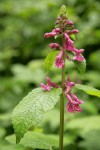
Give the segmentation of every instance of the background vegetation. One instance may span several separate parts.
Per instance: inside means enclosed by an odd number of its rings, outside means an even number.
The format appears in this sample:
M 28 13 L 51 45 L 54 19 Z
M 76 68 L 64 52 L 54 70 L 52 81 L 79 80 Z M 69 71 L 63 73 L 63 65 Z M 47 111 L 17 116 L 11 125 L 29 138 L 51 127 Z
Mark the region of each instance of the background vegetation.
M 48 40 L 43 37 L 44 33 L 50 31 L 55 27 L 54 23 L 60 7 L 63 2 L 56 0 L 0 0 L 0 150 L 25 150 L 29 147 L 34 147 L 32 145 L 33 141 L 29 138 L 24 140 L 24 144 L 20 145 L 11 144 L 12 141 L 9 136 L 14 133 L 11 121 L 11 114 L 13 109 L 24 96 L 30 91 L 35 88 L 39 86 L 42 81 L 44 83 L 47 72 L 45 71 L 44 60 L 45 56 L 51 51 L 48 47 L 48 44 L 54 40 L 52 39 Z M 77 71 L 73 63 L 67 63 L 66 74 L 70 74 L 72 80 L 76 81 L 78 83 L 82 82 L 82 84 L 90 85 L 100 90 L 100 44 L 99 46 L 100 38 L 100 5 L 99 0 L 69 0 L 67 3 L 67 0 L 64 2 L 67 6 L 69 18 L 75 22 L 75 26 L 81 31 L 76 37 L 76 46 L 79 48 L 84 48 L 85 50 L 84 55 L 87 60 L 87 72 L 82 78 Z M 82 92 L 75 91 L 80 99 L 84 100 L 85 102 L 83 106 L 83 112 L 81 113 L 69 114 L 65 109 L 65 149 L 76 150 L 100 150 L 100 99 L 96 97 L 88 95 Z M 42 123 L 39 124 L 38 127 L 33 127 L 31 130 L 38 133 L 53 134 L 58 136 L 59 130 L 59 103 L 55 109 L 47 113 L 44 118 Z M 52 66 L 52 70 L 49 76 L 51 76 L 53 81 L 60 83 L 60 70 Z

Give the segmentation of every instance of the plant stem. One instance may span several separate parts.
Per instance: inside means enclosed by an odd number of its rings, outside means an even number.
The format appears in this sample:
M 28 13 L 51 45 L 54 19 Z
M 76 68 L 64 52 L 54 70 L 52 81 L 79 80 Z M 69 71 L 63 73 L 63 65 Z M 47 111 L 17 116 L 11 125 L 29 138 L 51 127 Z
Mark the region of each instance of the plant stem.
M 64 91 L 65 77 L 65 53 L 63 49 L 63 53 L 64 67 L 62 69 L 62 82 L 61 83 L 62 93 L 60 97 L 60 128 L 59 141 L 59 150 L 63 150 L 63 143 L 64 129 Z M 64 43 L 64 35 L 62 38 L 62 46 Z

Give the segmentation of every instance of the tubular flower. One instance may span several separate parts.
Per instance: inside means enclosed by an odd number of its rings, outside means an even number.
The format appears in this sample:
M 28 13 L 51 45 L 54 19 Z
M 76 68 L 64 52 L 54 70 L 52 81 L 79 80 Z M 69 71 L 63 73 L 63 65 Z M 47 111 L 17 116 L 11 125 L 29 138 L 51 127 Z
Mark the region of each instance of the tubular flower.
M 70 79 L 68 78 L 65 84 L 66 89 L 66 93 L 69 93 L 72 87 L 76 85 L 75 84 L 74 82 L 70 82 Z
M 51 80 L 49 77 L 46 77 L 46 80 L 49 86 L 51 86 L 55 88 L 58 88 L 59 86 L 53 82 Z
M 40 85 L 43 90 L 47 91 L 51 91 L 51 87 L 58 88 L 59 86 L 53 82 L 50 81 L 52 80 L 48 77 L 46 77 L 46 80 L 47 84 L 45 85 L 44 83 L 40 83 L 42 84 Z
M 54 61 L 55 66 L 59 68 L 63 68 L 64 66 L 64 61 L 62 57 L 63 53 L 63 51 L 59 52 L 61 53 L 56 57 L 55 63 Z
M 76 111 L 81 112 L 82 110 L 82 108 L 80 108 L 79 104 L 72 104 L 71 102 L 68 102 L 67 106 L 66 104 L 66 108 L 69 110 L 67 111 L 72 113 Z
M 75 47 L 74 49 L 74 42 L 70 39 L 68 34 L 66 33 L 64 33 L 64 34 L 66 40 L 64 44 L 64 48 L 69 51 L 74 51 Z
M 85 103 L 83 101 L 78 99 L 71 91 L 71 89 L 74 85 L 75 86 L 74 82 L 70 82 L 70 79 L 68 78 L 65 84 L 66 89 L 65 90 L 65 95 L 68 100 L 68 105 L 67 103 L 66 107 L 68 110 L 68 112 L 73 112 L 78 111 L 78 112 L 82 111 L 82 110 L 79 105 Z
M 71 97 L 77 102 L 80 104 L 83 104 L 85 102 L 81 100 L 80 100 L 72 93 L 70 93 Z
M 45 33 L 44 36 L 46 38 L 47 38 L 57 35 L 61 33 L 60 28 L 56 28 L 51 31 L 53 32 Z
M 74 25 L 74 24 L 71 20 L 67 20 L 67 24 L 70 25 Z
M 82 61 L 84 60 L 84 58 L 81 53 L 85 50 L 82 49 L 78 50 L 76 48 L 74 52 L 76 53 L 74 57 L 73 55 L 73 60 Z
M 78 29 L 74 29 L 72 30 L 68 30 L 67 33 L 70 34 L 76 34 L 80 31 Z
M 59 48 L 60 50 L 60 45 L 57 43 L 53 43 L 49 44 L 49 46 L 52 50 L 54 48 L 58 50 Z
M 51 87 L 47 84 L 46 86 L 44 83 L 40 83 L 42 84 L 40 85 L 42 89 L 47 90 L 45 91 L 50 91 L 51 89 Z

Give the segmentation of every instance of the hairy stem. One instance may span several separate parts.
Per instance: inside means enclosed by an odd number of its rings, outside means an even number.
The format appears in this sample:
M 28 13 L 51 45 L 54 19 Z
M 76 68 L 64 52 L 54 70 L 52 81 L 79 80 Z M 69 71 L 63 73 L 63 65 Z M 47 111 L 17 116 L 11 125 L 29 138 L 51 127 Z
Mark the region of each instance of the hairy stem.
M 65 53 L 63 49 L 63 53 L 64 67 L 62 69 L 62 79 L 61 83 L 62 93 L 60 97 L 60 128 L 59 141 L 59 150 L 63 150 L 63 144 L 64 130 L 64 91 L 65 77 Z M 64 43 L 64 35 L 62 38 L 62 46 Z

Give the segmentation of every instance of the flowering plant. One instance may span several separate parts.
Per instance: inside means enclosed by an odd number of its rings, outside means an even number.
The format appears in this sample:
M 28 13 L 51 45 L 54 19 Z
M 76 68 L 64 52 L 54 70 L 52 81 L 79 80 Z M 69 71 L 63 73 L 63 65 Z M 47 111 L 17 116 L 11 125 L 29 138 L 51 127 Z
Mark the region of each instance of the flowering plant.
M 83 85 L 75 84 L 75 83 L 71 81 L 69 74 L 66 81 L 65 68 L 66 63 L 65 65 L 66 60 L 71 61 L 73 61 L 77 67 L 79 72 L 82 74 L 85 72 L 86 67 L 86 63 L 85 59 L 83 55 L 84 50 L 82 49 L 77 49 L 74 45 L 75 34 L 79 33 L 78 29 L 74 29 L 74 23 L 70 20 L 69 20 L 67 15 L 66 14 L 66 6 L 63 5 L 57 18 L 56 25 L 56 26 L 51 32 L 43 34 L 45 38 L 55 37 L 55 39 L 59 37 L 61 38 L 62 44 L 57 43 L 53 43 L 49 44 L 49 48 L 53 49 L 48 55 L 45 60 L 46 69 L 49 71 L 53 64 L 58 68 L 62 70 L 61 81 L 61 86 L 51 81 L 50 77 L 46 77 L 46 80 L 47 84 L 41 83 L 40 88 L 37 88 L 33 90 L 25 97 L 23 99 L 15 108 L 12 115 L 12 121 L 16 136 L 16 142 L 19 143 L 21 139 L 27 131 L 27 130 L 41 121 L 43 116 L 45 112 L 53 108 L 55 105 L 59 100 L 60 98 L 60 127 L 59 150 L 63 150 L 63 141 L 64 121 L 64 103 L 65 97 L 68 101 L 66 105 L 66 109 L 71 113 L 77 112 L 81 112 L 82 110 L 81 106 L 79 105 L 84 103 L 82 99 L 81 101 L 74 93 L 73 95 L 72 88 L 74 87 L 78 89 L 80 89 L 87 93 L 91 95 L 100 96 L 100 91 L 91 87 Z M 42 144 L 42 148 L 44 148 Z

